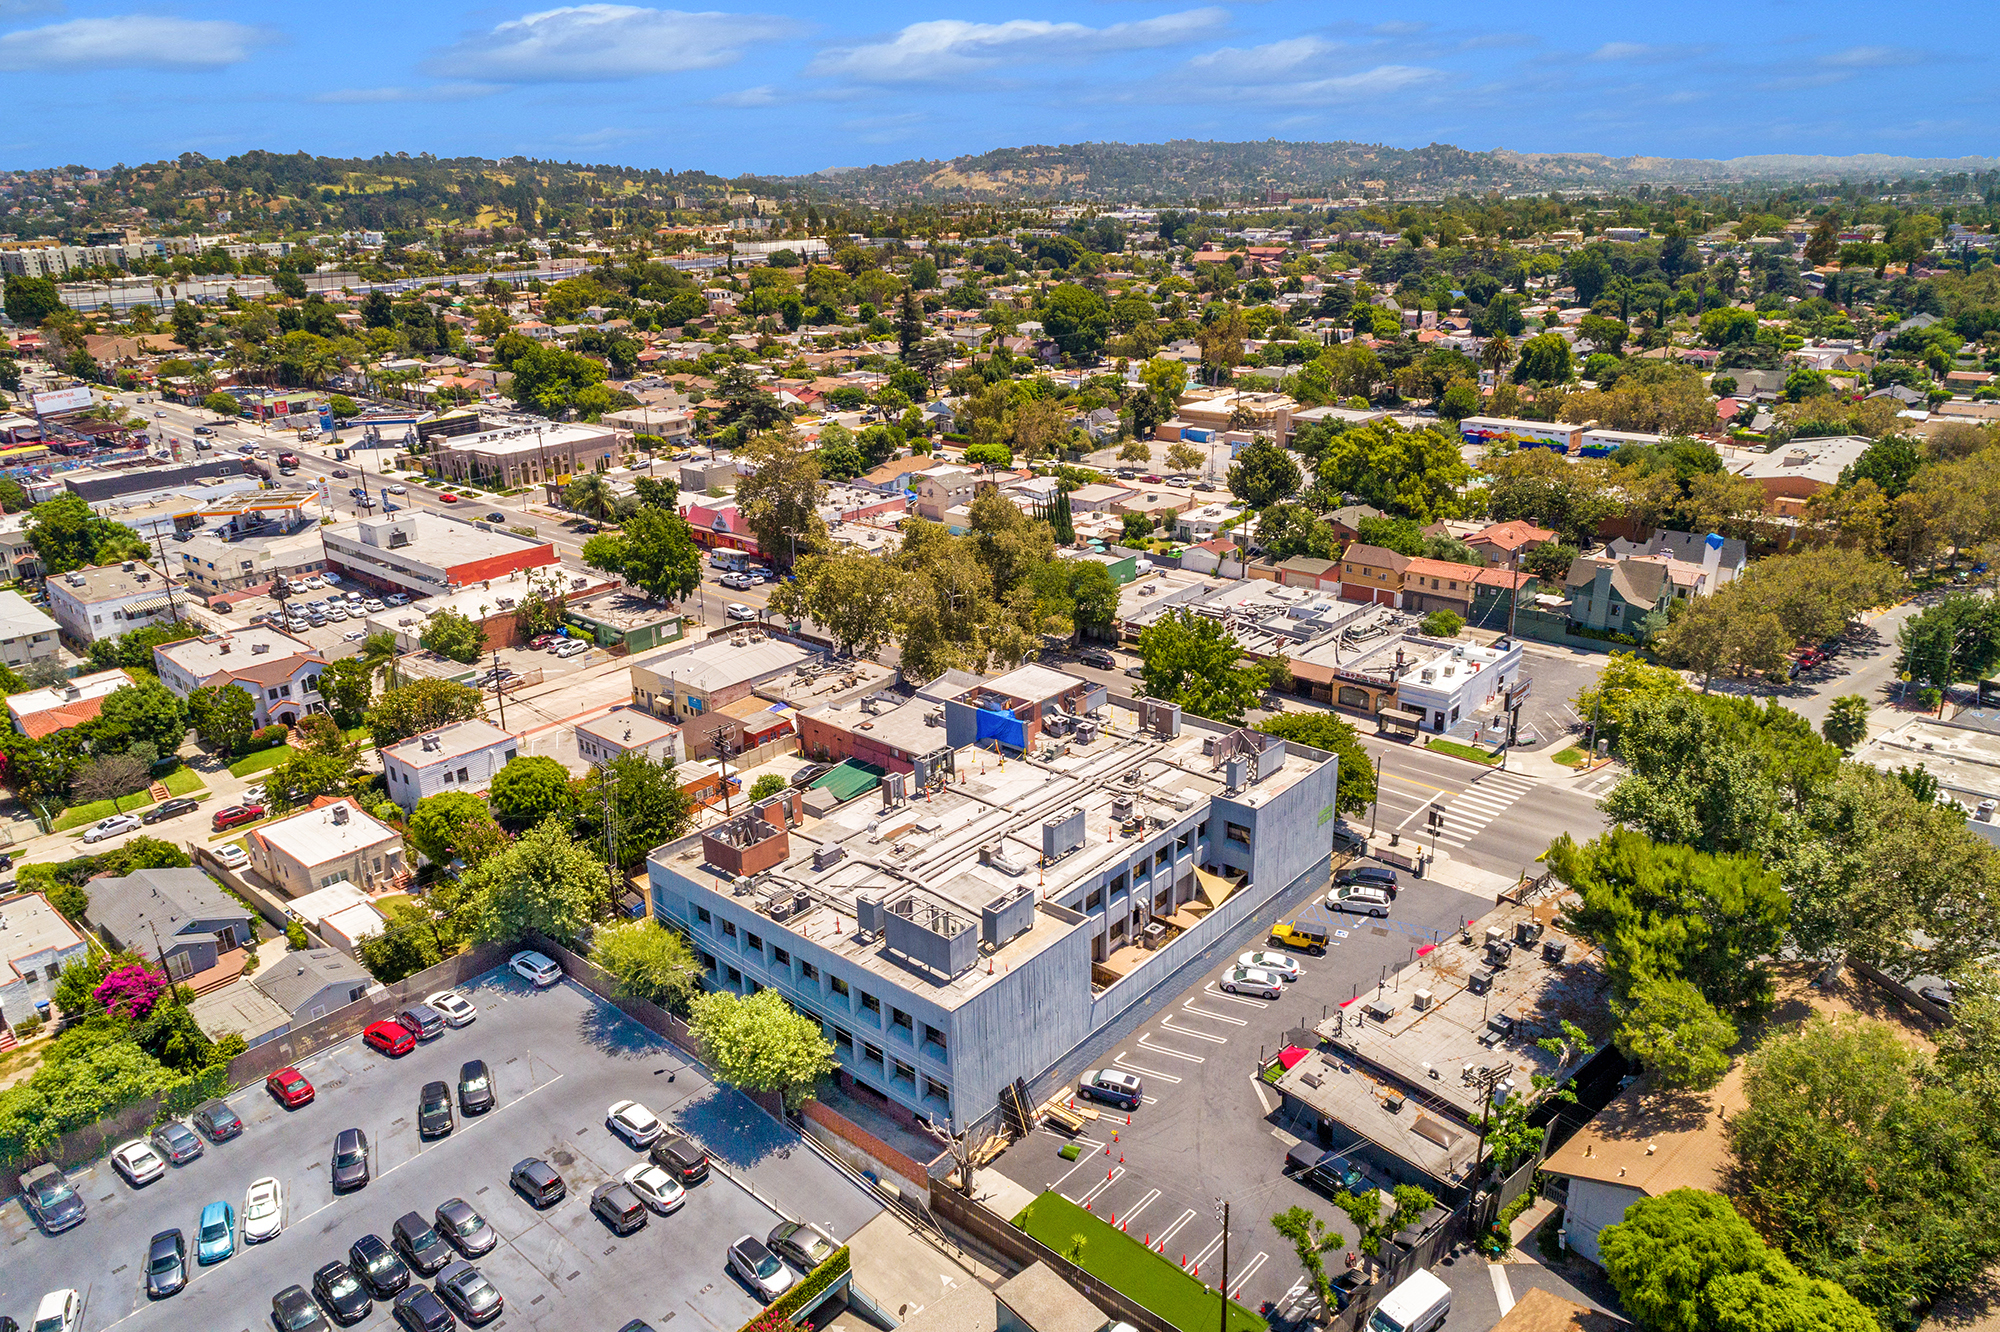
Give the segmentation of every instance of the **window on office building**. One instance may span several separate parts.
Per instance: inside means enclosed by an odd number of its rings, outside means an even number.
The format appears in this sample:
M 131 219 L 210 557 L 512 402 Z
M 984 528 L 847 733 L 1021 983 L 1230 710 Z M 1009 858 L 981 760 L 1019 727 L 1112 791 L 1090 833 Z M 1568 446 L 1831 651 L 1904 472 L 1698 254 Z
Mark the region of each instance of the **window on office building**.
M 785 949 L 774 945 L 771 951 L 772 961 L 775 966 L 789 967 L 791 962 L 790 953 Z
M 819 978 L 819 970 L 812 964 L 801 960 L 799 964 L 799 973 L 801 981 L 816 984 Z
M 948 1049 L 947 1039 L 945 1033 L 927 1023 L 924 1027 L 924 1038 L 927 1043 L 935 1045 L 942 1050 Z
M 745 935 L 747 949 L 762 953 L 763 949 L 761 937 L 753 932 Z
M 881 1049 L 871 1044 L 863 1043 L 863 1054 L 865 1059 L 879 1067 L 883 1064 L 884 1055 Z
M 914 1088 L 915 1082 L 915 1069 L 910 1065 L 900 1060 L 895 1062 L 893 1074 L 894 1080 Z
M 722 932 L 725 937 L 733 939 L 738 936 L 738 930 L 736 924 L 726 920 L 722 922 Z
M 830 976 L 829 981 L 829 987 L 834 994 L 844 997 L 849 996 L 849 986 L 845 980 L 837 976 Z
M 1251 841 L 1250 831 L 1247 827 L 1231 822 L 1226 822 L 1226 836 L 1228 840 L 1247 846 Z
M 712 916 L 709 910 L 704 907 L 695 907 L 695 913 L 698 923 L 705 925 L 712 923 Z
M 863 991 L 860 997 L 862 1009 L 874 1015 L 879 1021 L 881 1009 L 881 1005 L 878 998 Z
M 853 1036 L 843 1028 L 836 1026 L 833 1029 L 833 1040 L 838 1052 L 851 1058 L 853 1053 Z
M 925 1081 L 925 1095 L 948 1103 L 950 1098 L 950 1091 L 947 1086 L 935 1078 L 926 1076 Z
M 913 1036 L 914 1029 L 912 1016 L 892 1007 L 891 1012 L 891 1026 L 900 1034 L 906 1037 Z

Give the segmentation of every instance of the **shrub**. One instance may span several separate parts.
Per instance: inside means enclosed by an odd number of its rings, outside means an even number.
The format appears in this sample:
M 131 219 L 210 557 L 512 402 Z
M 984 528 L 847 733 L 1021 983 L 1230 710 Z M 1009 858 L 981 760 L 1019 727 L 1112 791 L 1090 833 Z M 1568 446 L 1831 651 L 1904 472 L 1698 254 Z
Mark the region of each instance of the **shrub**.
M 87 909 L 89 902 L 88 893 L 79 885 L 67 882 L 57 882 L 48 889 L 47 897 L 51 905 L 65 918 L 73 921 L 79 919 Z
M 310 947 L 310 941 L 302 924 L 297 921 L 289 921 L 284 929 L 288 948 L 294 951 L 307 951 Z
M 12 1029 L 17 1038 L 24 1040 L 31 1038 L 37 1034 L 43 1025 L 43 1021 L 39 1014 L 35 1013 L 16 1021 L 11 1024 Z
M 289 727 L 274 723 L 258 730 L 255 734 L 256 743 L 262 747 L 272 747 L 286 743 L 290 733 Z

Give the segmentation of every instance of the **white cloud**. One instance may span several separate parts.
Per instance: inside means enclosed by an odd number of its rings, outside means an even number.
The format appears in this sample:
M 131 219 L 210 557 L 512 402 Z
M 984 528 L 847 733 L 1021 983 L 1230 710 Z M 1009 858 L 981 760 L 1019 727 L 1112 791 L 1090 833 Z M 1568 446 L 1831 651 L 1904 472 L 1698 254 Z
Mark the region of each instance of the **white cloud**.
M 1324 59 L 1340 49 L 1340 45 L 1307 35 L 1249 48 L 1225 47 L 1196 56 L 1189 61 L 1190 67 L 1217 78 L 1271 79 L 1298 69 L 1312 62 Z
M 428 63 L 429 72 L 448 78 L 515 83 L 617 80 L 730 65 L 739 59 L 746 43 L 790 37 L 796 31 L 791 21 L 774 16 L 654 9 L 612 4 L 589 4 L 542 11 L 510 20 L 437 53 Z
M 1610 42 L 1601 46 L 1587 57 L 1590 61 L 1603 62 L 1654 64 L 1675 61 L 1697 56 L 1712 51 L 1713 47 L 1693 45 L 1648 44 L 1628 42 Z
M 740 108 L 756 108 L 780 105 L 786 100 L 775 85 L 766 84 L 742 89 L 720 95 L 710 100 L 712 105 Z
M 1156 49 L 1191 41 L 1220 27 L 1227 19 L 1226 10 L 1204 8 L 1096 28 L 1071 22 L 1020 19 L 997 23 L 976 23 L 959 20 L 934 20 L 909 25 L 885 42 L 827 50 L 808 67 L 808 74 L 842 75 L 870 82 L 919 82 L 955 79 L 1017 62 L 1074 60 L 1116 52 Z
M 1265 100 L 1287 104 L 1320 104 L 1351 101 L 1404 91 L 1430 83 L 1444 76 L 1440 70 L 1416 66 L 1385 65 L 1347 75 L 1275 85 L 1265 90 Z
M 81 19 L 0 35 L 0 70 L 92 70 L 125 69 L 180 70 L 211 69 L 241 63 L 274 38 L 268 31 L 233 22 L 141 15 L 128 15 L 104 18 Z
M 1898 67 L 1919 63 L 1922 57 L 1916 52 L 1888 46 L 1857 46 L 1822 57 L 1820 63 L 1829 66 L 1854 69 Z
M 315 95 L 311 100 L 320 103 L 337 104 L 421 103 L 472 100 L 493 95 L 504 90 L 500 84 L 449 83 L 425 87 L 383 87 L 334 90 Z

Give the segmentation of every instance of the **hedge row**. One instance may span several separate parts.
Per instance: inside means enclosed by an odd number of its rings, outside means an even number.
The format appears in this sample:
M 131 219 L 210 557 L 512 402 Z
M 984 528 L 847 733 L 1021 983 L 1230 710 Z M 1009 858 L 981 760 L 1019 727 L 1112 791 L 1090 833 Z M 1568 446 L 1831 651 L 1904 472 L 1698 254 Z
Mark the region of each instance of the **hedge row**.
M 849 1247 L 842 1246 L 803 1280 L 771 1304 L 738 1332 L 770 1332 L 784 1326 L 794 1314 L 816 1298 L 850 1269 L 851 1257 Z

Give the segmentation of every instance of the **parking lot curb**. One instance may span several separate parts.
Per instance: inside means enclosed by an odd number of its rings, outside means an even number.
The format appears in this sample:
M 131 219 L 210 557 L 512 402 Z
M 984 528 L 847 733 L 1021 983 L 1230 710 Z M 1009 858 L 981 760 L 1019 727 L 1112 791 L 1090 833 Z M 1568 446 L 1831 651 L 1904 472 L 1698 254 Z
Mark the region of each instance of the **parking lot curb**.
M 749 1181 L 734 1170 L 725 1165 L 711 1153 L 709 1160 L 711 1168 L 721 1174 L 752 1197 L 788 1222 L 796 1222 L 798 1218 L 756 1189 Z

